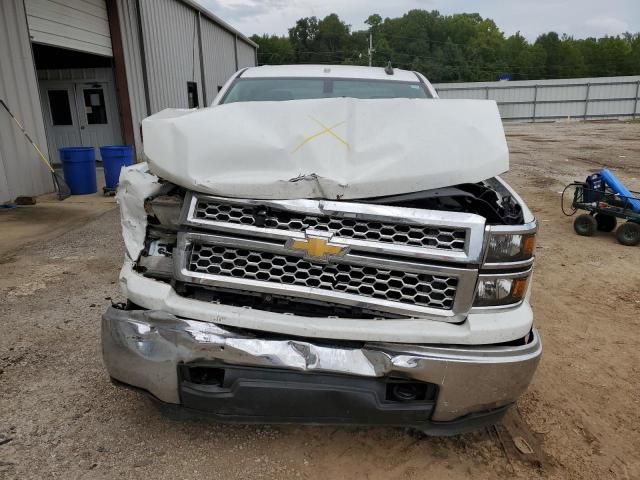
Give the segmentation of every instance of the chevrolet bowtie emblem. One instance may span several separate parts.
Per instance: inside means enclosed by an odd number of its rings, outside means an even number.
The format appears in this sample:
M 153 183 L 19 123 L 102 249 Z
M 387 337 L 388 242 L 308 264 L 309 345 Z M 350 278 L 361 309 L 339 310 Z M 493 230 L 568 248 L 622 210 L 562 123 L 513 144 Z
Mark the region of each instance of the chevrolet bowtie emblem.
M 325 238 L 318 236 L 309 235 L 304 239 L 294 239 L 290 241 L 289 248 L 305 252 L 305 257 L 317 260 L 328 260 L 329 258 L 343 255 L 347 252 L 348 248 L 347 246 L 332 243 L 329 238 Z

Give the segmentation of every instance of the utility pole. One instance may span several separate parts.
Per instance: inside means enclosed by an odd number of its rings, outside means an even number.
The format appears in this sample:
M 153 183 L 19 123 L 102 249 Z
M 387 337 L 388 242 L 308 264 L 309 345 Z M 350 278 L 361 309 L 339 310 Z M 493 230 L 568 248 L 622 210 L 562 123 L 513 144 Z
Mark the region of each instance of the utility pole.
M 373 66 L 372 65 L 372 62 L 373 54 L 375 51 L 375 49 L 373 47 L 373 38 L 372 33 L 370 30 L 369 39 L 369 46 L 368 51 L 369 63 L 369 67 Z

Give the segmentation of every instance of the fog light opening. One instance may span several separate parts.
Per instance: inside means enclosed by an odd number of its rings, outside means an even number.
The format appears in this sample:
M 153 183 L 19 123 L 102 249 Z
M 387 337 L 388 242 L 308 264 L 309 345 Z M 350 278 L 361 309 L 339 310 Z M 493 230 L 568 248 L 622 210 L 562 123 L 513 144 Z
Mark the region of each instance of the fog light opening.
M 190 367 L 188 370 L 188 376 L 184 379 L 191 383 L 201 385 L 208 385 L 223 386 L 225 372 L 223 368 L 202 367 Z
M 387 385 L 387 400 L 391 401 L 402 402 L 421 401 L 426 399 L 427 389 L 427 385 L 422 383 L 406 382 L 399 383 L 391 383 Z

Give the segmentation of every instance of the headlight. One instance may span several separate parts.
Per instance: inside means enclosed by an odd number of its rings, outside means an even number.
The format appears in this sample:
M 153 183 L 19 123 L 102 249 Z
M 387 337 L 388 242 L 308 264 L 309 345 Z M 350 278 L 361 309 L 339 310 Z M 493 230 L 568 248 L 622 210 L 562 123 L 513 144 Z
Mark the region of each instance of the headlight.
M 511 305 L 520 303 L 524 298 L 526 294 L 531 270 L 515 274 L 493 275 L 480 275 L 479 278 L 474 303 L 474 307 L 490 307 Z
M 489 239 L 487 253 L 485 263 L 491 263 L 514 262 L 527 260 L 533 257 L 535 246 L 535 233 L 521 233 L 515 234 L 492 232 Z

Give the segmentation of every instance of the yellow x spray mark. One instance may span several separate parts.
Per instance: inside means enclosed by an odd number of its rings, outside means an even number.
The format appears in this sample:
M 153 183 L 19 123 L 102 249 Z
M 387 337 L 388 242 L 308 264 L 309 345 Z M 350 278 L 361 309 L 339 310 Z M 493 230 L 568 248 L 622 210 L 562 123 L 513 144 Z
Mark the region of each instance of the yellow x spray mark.
M 333 129 L 345 123 L 345 121 L 340 122 L 328 127 L 320 121 L 312 117 L 309 117 L 314 121 L 322 127 L 322 130 L 314 134 L 307 137 L 294 149 L 292 153 L 294 154 L 310 141 L 325 134 L 329 134 L 345 145 L 348 150 L 350 147 L 348 142 L 338 135 Z

